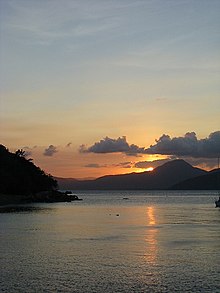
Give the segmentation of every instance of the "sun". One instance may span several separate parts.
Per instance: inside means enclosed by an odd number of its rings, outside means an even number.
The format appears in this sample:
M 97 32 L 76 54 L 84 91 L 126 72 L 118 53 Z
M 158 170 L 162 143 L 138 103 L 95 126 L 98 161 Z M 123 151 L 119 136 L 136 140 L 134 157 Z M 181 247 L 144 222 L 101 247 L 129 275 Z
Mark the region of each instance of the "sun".
M 147 168 L 141 168 L 137 169 L 137 171 L 135 172 L 139 173 L 146 172 L 150 172 L 154 170 L 154 168 L 153 167 L 149 167 Z

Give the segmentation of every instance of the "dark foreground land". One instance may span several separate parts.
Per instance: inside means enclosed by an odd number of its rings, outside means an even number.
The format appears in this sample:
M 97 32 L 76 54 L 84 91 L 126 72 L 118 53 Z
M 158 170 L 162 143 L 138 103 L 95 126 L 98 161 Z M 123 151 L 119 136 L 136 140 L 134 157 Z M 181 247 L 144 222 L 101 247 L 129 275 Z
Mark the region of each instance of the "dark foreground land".
M 76 195 L 70 194 L 67 192 L 62 192 L 55 190 L 51 190 L 53 191 L 47 191 L 38 193 L 34 195 L 26 195 L 6 194 L 0 194 L 0 206 L 6 205 L 17 204 L 40 203 L 45 203 L 66 202 L 70 202 L 78 200 L 81 200 Z
M 47 174 L 33 163 L 31 159 L 27 159 L 24 150 L 18 150 L 14 153 L 12 153 L 4 146 L 0 144 L 0 205 L 19 204 L 33 203 L 42 202 L 48 203 L 59 202 L 70 202 L 74 200 L 79 200 L 78 197 L 68 192 L 62 192 L 58 191 L 58 185 L 56 180 L 49 174 Z

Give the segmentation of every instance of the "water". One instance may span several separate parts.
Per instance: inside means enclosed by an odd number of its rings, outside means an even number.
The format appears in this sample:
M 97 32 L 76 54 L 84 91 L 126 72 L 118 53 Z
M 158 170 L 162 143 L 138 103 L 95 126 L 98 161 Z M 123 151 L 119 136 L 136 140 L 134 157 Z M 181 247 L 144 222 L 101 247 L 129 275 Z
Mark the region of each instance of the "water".
M 220 292 L 219 278 L 220 268 L 220 210 L 214 207 L 215 193 L 208 191 L 197 192 L 127 191 L 117 191 L 94 192 L 76 192 L 84 200 L 78 202 L 50 204 L 35 204 L 22 209 L 15 209 L 11 212 L 0 213 L 0 239 L 1 243 L 0 258 L 0 292 L 78 292 L 82 293 L 121 292 L 213 292 Z

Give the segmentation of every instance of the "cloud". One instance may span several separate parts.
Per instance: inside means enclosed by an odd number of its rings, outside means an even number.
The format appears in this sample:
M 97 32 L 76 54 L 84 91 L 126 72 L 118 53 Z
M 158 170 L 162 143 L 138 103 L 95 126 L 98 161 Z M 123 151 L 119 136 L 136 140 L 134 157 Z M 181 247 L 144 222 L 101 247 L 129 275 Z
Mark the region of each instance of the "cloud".
M 72 142 L 69 142 L 66 146 L 68 149 L 72 144 Z
M 123 136 L 116 139 L 111 139 L 113 138 L 106 137 L 98 142 L 87 148 L 85 145 L 81 145 L 79 151 L 82 153 L 98 153 L 102 154 L 107 153 L 116 153 L 121 152 L 119 153 L 124 153 L 127 155 L 132 155 L 136 156 L 139 153 L 144 153 L 145 149 L 133 144 L 129 145 L 127 141 L 125 136 Z
M 122 162 L 117 164 L 104 164 L 92 163 L 85 165 L 84 166 L 84 167 L 89 168 L 97 168 L 95 169 L 102 168 L 124 168 L 129 169 L 133 168 L 146 169 L 150 167 L 156 168 L 166 163 L 175 159 L 177 158 L 173 156 L 172 156 L 166 159 L 160 159 L 152 161 L 140 161 L 135 163 L 130 161 L 126 162 Z M 184 157 L 184 160 L 191 164 L 191 165 L 196 166 L 203 169 L 207 169 L 210 170 L 214 168 L 217 168 L 217 162 L 216 158 L 200 158 Z M 181 158 L 183 157 L 178 157 Z
M 56 147 L 52 145 L 49 146 L 49 147 L 45 149 L 43 154 L 46 156 L 52 156 L 57 152 L 58 152 Z
M 60 0 L 44 1 L 43 5 L 37 1 L 31 0 L 29 1 L 8 1 L 5 5 L 4 10 L 8 12 L 12 11 L 14 13 L 5 13 L 5 25 L 7 29 L 13 32 L 15 31 L 18 36 L 22 36 L 30 41 L 34 39 L 37 43 L 44 44 L 49 44 L 55 41 L 62 40 L 86 37 L 101 34 L 105 34 L 119 27 L 121 23 L 123 23 L 121 14 L 117 15 L 114 13 L 118 11 L 118 8 L 128 8 L 132 5 L 117 3 L 113 5 L 98 1 L 99 2 L 93 1 L 92 6 L 89 0 L 83 1 L 67 1 L 63 6 Z
M 218 167 L 218 163 L 216 158 L 196 158 L 188 157 L 183 159 L 185 160 L 192 165 L 199 168 L 210 170 Z
M 81 145 L 79 151 L 82 153 L 98 153 L 102 154 L 109 153 L 124 153 L 129 156 L 137 156 L 140 154 L 156 154 L 180 157 L 205 158 L 215 158 L 220 157 L 220 131 L 212 132 L 207 138 L 201 139 L 197 139 L 196 132 L 187 132 L 184 136 L 171 138 L 168 134 L 164 134 L 157 140 L 155 140 L 156 143 L 148 148 L 140 147 L 134 144 L 129 144 L 126 139 L 126 136 L 124 136 L 114 139 L 107 137 L 95 143 L 91 147 L 86 147 L 86 145 Z
M 186 133 L 183 137 L 176 137 L 172 138 L 168 135 L 164 134 L 157 140 L 156 139 L 156 144 L 150 146 L 150 147 L 144 151 L 149 154 L 173 155 L 180 157 L 180 156 L 184 157 L 203 158 L 216 158 L 220 156 L 220 131 L 217 131 L 210 134 L 207 138 L 201 139 L 197 139 L 195 132 L 190 132 Z
M 91 164 L 84 165 L 84 167 L 91 168 L 100 168 L 108 166 L 106 165 L 102 165 L 95 163 L 89 163 Z
M 30 157 L 32 154 L 32 148 L 28 147 L 29 146 L 25 146 L 21 149 L 25 151 L 25 157 Z
M 159 166 L 172 160 L 173 160 L 173 158 L 169 158 L 167 159 L 162 159 L 151 161 L 140 161 L 135 163 L 134 166 L 136 168 L 141 168 L 145 169 L 151 167 L 155 168 Z
M 112 165 L 112 166 L 116 167 L 125 168 L 133 168 L 133 163 L 131 162 L 123 162 L 121 163 L 120 163 Z
M 102 165 L 97 163 L 92 163 L 85 165 L 84 166 L 84 167 L 91 168 L 106 168 L 110 167 L 110 168 L 114 167 L 127 168 L 132 168 L 133 166 L 132 162 L 121 162 L 123 163 L 113 164 L 106 164 Z

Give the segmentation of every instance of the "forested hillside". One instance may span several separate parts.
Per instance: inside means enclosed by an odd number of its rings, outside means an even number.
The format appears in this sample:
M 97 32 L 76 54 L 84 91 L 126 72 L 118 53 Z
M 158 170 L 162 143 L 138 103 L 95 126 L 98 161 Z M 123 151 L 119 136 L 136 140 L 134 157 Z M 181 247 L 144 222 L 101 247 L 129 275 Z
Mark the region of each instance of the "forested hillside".
M 6 146 L 0 145 L 0 194 L 13 194 L 30 195 L 35 194 L 42 191 L 49 191 L 53 190 L 57 188 L 57 182 L 52 177 L 52 176 L 47 174 L 33 163 L 31 159 L 25 159 L 25 152 L 21 150 L 18 150 L 14 153 L 9 152 Z

